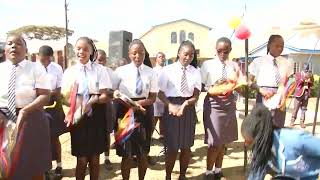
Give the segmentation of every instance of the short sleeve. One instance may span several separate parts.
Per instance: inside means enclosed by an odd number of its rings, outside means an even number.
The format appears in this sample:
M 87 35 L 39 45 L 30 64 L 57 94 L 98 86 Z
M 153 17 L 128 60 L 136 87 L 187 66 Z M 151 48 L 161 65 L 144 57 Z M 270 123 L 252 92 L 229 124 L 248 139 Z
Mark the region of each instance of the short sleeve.
M 160 91 L 165 92 L 167 89 L 167 85 L 169 80 L 167 76 L 167 72 L 166 74 L 167 70 L 165 69 L 163 69 L 160 73 L 158 80 L 158 86 Z
M 69 94 L 71 88 L 73 83 L 74 83 L 74 81 L 70 76 L 71 72 L 71 68 L 70 70 L 69 68 L 65 70 L 62 77 L 61 84 L 61 92 L 63 96 L 67 96 L 67 94 Z
M 57 86 L 55 87 L 60 88 L 61 88 L 62 82 L 63 71 L 60 65 L 55 66 L 57 67 Z
M 205 61 L 202 65 L 200 70 L 201 76 L 201 82 L 206 85 L 207 84 L 208 76 L 207 65 L 207 61 Z
M 99 86 L 99 90 L 104 89 L 112 89 L 112 84 L 111 79 L 106 69 L 100 65 L 96 67 L 98 68 L 98 74 L 99 80 L 98 78 Z
M 256 77 L 258 74 L 259 69 L 258 68 L 258 64 L 257 64 L 259 60 L 260 59 L 255 59 L 257 60 L 253 60 L 253 63 L 252 61 L 248 68 L 249 73 L 254 76 Z
M 150 92 L 155 93 L 159 92 L 158 91 L 158 80 L 156 72 L 153 70 L 152 71 L 150 86 Z
M 50 82 L 49 77 L 44 67 L 41 65 L 37 63 L 34 63 L 34 72 L 35 84 L 35 88 L 40 89 L 50 89 Z
M 200 69 L 197 68 L 195 71 L 195 88 L 197 88 L 200 92 L 201 90 L 202 85 L 201 80 L 201 76 Z
M 114 81 L 115 89 L 119 89 L 120 84 L 121 80 L 121 74 L 119 68 L 118 68 L 114 71 L 113 76 L 114 74 Z

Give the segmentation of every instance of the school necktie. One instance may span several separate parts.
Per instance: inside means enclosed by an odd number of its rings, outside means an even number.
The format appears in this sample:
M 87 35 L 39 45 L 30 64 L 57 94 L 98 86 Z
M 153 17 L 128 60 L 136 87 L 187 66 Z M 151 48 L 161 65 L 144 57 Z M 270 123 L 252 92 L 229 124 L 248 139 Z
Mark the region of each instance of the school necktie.
M 78 81 L 79 85 L 78 90 L 78 94 L 84 95 L 88 88 L 87 75 L 87 73 L 86 66 L 82 66 L 80 72 L 80 76 L 77 78 L 79 78 Z
M 17 65 L 12 65 L 12 69 L 11 71 L 9 83 L 8 88 L 8 111 L 9 109 L 8 117 L 9 119 L 14 121 L 15 122 L 17 118 L 16 113 L 16 100 L 15 91 L 16 75 L 16 71 Z
M 139 68 L 137 68 L 136 84 L 136 90 L 135 91 L 137 95 L 141 95 L 142 93 L 142 86 L 143 88 L 142 84 L 143 86 L 141 76 L 139 70 Z
M 226 65 L 223 61 L 222 64 L 222 79 L 225 80 L 227 79 L 227 76 Z
M 85 66 L 83 66 L 81 74 L 82 74 L 81 77 L 78 90 L 78 94 L 82 95 L 83 99 L 82 97 L 82 108 L 86 105 L 90 98 L 89 87 L 88 77 L 87 72 L 87 67 Z M 87 114 L 90 115 L 91 115 L 92 111 L 92 109 L 90 109 Z
M 186 93 L 188 89 L 187 79 L 186 74 L 186 67 L 182 67 L 182 72 L 181 83 L 181 87 L 180 92 L 181 90 L 182 94 Z
M 277 87 L 280 83 L 280 80 L 281 78 L 278 66 L 276 60 L 277 59 L 273 59 L 273 64 L 275 72 L 275 80 Z

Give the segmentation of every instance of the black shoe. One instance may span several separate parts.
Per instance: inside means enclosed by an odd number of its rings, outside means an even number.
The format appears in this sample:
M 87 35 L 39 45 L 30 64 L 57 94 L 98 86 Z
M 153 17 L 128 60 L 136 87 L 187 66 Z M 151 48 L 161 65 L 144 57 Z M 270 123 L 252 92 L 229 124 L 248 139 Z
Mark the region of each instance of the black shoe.
M 152 157 L 151 156 L 147 156 L 147 160 L 149 165 L 152 166 L 154 166 L 156 163 Z
M 179 180 L 187 180 L 186 176 L 184 175 L 180 175 L 178 179 Z
M 55 172 L 55 176 L 58 177 L 62 177 L 62 167 L 58 167 L 60 166 L 56 167 Z
M 50 180 L 51 179 L 50 176 L 49 172 L 47 170 L 45 173 L 45 180 Z
M 215 180 L 219 180 L 223 178 L 224 178 L 224 176 L 222 172 L 218 172 L 220 173 L 216 173 L 214 174 L 214 178 Z
M 112 170 L 112 164 L 110 160 L 108 159 L 104 161 L 105 168 L 108 170 Z
M 164 143 L 164 136 L 160 136 L 158 140 L 159 140 L 160 143 Z
M 215 179 L 215 175 L 213 174 L 207 174 L 209 175 L 204 174 L 204 180 L 214 180 Z

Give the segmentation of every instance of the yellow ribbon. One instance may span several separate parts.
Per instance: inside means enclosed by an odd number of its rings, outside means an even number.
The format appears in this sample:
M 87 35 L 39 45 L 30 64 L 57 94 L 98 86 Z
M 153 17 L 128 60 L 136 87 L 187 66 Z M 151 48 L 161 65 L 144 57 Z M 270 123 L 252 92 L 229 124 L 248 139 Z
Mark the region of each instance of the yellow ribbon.
M 51 105 L 42 107 L 45 109 L 50 109 L 55 107 L 56 105 L 56 101 L 53 101 L 55 102 Z

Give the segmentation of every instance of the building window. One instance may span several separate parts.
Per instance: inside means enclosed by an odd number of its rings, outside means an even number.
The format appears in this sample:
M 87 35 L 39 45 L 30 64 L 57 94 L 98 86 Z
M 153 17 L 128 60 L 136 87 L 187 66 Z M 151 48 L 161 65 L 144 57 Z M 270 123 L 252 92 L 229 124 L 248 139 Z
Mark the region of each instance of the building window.
M 177 43 L 177 33 L 176 32 L 172 32 L 171 35 L 171 43 L 173 44 Z
M 181 42 L 185 41 L 186 37 L 186 34 L 184 30 L 181 30 L 180 33 L 180 43 L 183 43 Z
M 191 31 L 188 35 L 188 39 L 192 41 L 193 43 L 194 41 L 194 35 Z
M 300 71 L 300 67 L 298 62 L 294 62 L 294 73 L 299 72 Z

